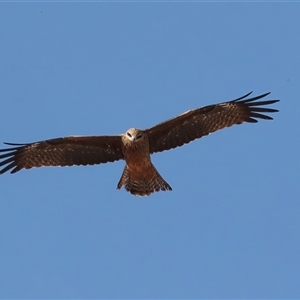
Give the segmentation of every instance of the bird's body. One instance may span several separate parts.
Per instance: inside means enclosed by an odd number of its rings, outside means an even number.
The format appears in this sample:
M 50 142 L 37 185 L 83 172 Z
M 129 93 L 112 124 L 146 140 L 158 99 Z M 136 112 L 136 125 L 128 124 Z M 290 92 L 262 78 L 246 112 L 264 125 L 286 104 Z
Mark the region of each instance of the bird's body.
M 122 149 L 126 163 L 123 173 L 117 187 L 119 189 L 125 184 L 125 189 L 135 195 L 142 195 L 140 196 L 150 195 L 153 191 L 166 190 L 172 190 L 168 183 L 164 180 L 152 164 L 150 156 L 150 149 L 148 136 L 141 129 L 131 128 L 122 137 Z
M 121 159 L 125 160 L 126 164 L 117 188 L 125 186 L 126 190 L 134 195 L 147 196 L 156 191 L 173 190 L 170 186 L 161 176 L 151 162 L 151 154 L 167 150 L 181 146 L 223 128 L 244 122 L 255 123 L 260 119 L 272 120 L 272 118 L 261 113 L 270 113 L 277 112 L 277 110 L 260 106 L 270 105 L 280 100 L 256 101 L 270 94 L 268 93 L 248 99 L 246 98 L 250 93 L 237 99 L 188 111 L 176 117 L 145 130 L 134 128 L 129 129 L 125 134 L 108 136 L 73 136 L 47 140 L 29 144 L 7 144 L 15 147 L 0 150 L 5 153 L 0 156 L 0 166 L 5 166 L 0 171 L 0 175 L 11 169 L 12 174 L 24 168 L 28 169 L 33 167 L 50 166 L 90 165 L 116 161 Z
M 124 158 L 128 167 L 136 170 L 139 172 L 143 170 L 143 169 L 151 164 L 150 154 L 149 147 L 149 140 L 146 134 L 142 130 L 134 128 L 130 128 L 122 137 L 122 146 L 121 144 L 123 155 L 124 153 Z

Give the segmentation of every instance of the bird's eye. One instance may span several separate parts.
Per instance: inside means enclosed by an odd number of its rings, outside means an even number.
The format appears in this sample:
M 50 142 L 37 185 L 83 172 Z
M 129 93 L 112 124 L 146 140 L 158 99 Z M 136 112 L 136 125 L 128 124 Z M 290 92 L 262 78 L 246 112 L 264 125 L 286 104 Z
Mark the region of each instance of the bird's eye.
M 127 134 L 129 137 L 133 137 L 132 136 L 128 131 Z
M 140 134 L 138 135 L 137 135 L 136 139 L 138 139 L 142 137 L 142 135 Z

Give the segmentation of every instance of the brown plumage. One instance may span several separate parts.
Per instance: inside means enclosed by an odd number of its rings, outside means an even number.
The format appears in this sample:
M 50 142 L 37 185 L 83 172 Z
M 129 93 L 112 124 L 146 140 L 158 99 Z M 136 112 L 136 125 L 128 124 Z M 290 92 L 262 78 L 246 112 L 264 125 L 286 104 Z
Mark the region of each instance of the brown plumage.
M 139 195 L 143 196 L 148 195 L 155 191 L 164 190 L 172 190 L 168 183 L 164 180 L 152 164 L 150 156 L 148 135 L 140 129 L 130 128 L 122 137 L 122 149 L 126 163 L 123 173 L 117 187 L 119 190 L 124 184 L 127 191 L 131 192 L 134 195 Z
M 173 190 L 170 186 L 160 175 L 151 162 L 150 154 L 167 150 L 181 146 L 223 128 L 245 122 L 256 123 L 258 119 L 272 120 L 272 118 L 262 113 L 271 113 L 279 111 L 264 106 L 278 102 L 279 100 L 256 101 L 270 94 L 268 93 L 248 99 L 249 94 L 228 102 L 211 105 L 188 111 L 176 117 L 145 130 L 131 128 L 125 134 L 112 136 L 73 136 L 48 140 L 27 144 L 17 144 L 5 143 L 14 147 L 0 150 L 5 154 L 0 155 L 0 165 L 4 168 L 0 170 L 0 175 L 11 169 L 12 174 L 24 168 L 29 169 L 33 167 L 52 166 L 93 165 L 124 159 L 126 163 L 123 173 L 117 187 L 119 190 L 122 186 L 133 195 L 146 196 L 156 191 Z

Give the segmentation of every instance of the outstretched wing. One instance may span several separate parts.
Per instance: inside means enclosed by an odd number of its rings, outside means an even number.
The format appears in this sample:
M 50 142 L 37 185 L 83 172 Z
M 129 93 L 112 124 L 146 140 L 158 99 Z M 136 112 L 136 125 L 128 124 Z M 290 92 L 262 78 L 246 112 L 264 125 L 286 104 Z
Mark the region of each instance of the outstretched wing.
M 71 136 L 67 137 L 47 140 L 29 144 L 17 144 L 5 143 L 14 147 L 0 150 L 4 154 L 0 154 L 0 167 L 5 166 L 0 171 L 0 175 L 11 169 L 11 173 L 14 173 L 23 168 L 28 169 L 33 167 L 50 166 L 90 165 L 116 161 L 124 158 L 121 147 L 121 136 Z
M 231 101 L 207 106 L 200 108 L 188 111 L 174 118 L 159 124 L 144 131 L 148 134 L 150 145 L 150 153 L 159 152 L 178 147 L 216 131 L 236 124 L 240 124 L 244 122 L 256 123 L 258 119 L 272 120 L 272 118 L 262 113 L 271 113 L 276 112 L 279 110 L 263 107 L 280 101 L 278 100 L 256 101 L 270 94 L 268 93 L 248 99 L 245 99 L 252 93 L 248 93 L 247 95 Z

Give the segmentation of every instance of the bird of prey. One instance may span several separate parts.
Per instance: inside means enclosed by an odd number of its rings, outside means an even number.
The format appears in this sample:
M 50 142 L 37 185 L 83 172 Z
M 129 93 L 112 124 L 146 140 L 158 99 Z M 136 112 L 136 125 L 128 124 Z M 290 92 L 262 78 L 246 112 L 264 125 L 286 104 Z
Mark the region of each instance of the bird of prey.
M 272 100 L 258 101 L 271 93 L 267 93 L 246 99 L 252 93 L 248 94 L 234 100 L 190 110 L 176 117 L 144 130 L 131 128 L 121 135 L 95 136 L 71 136 L 46 140 L 27 144 L 20 144 L 4 143 L 13 147 L 0 150 L 0 167 L 4 167 L 0 171 L 0 175 L 11 169 L 12 174 L 24 168 L 29 169 L 33 167 L 55 166 L 91 165 L 117 161 L 121 159 L 125 160 L 125 167 L 117 186 L 119 190 L 123 185 L 127 191 L 134 195 L 147 196 L 154 192 L 172 190 L 171 186 L 163 179 L 154 166 L 151 161 L 150 155 L 156 152 L 160 152 L 181 146 L 218 130 L 245 122 L 256 123 L 258 119 L 273 120 L 270 116 L 263 114 L 277 112 L 279 111 L 265 106 L 278 102 L 280 100 Z

